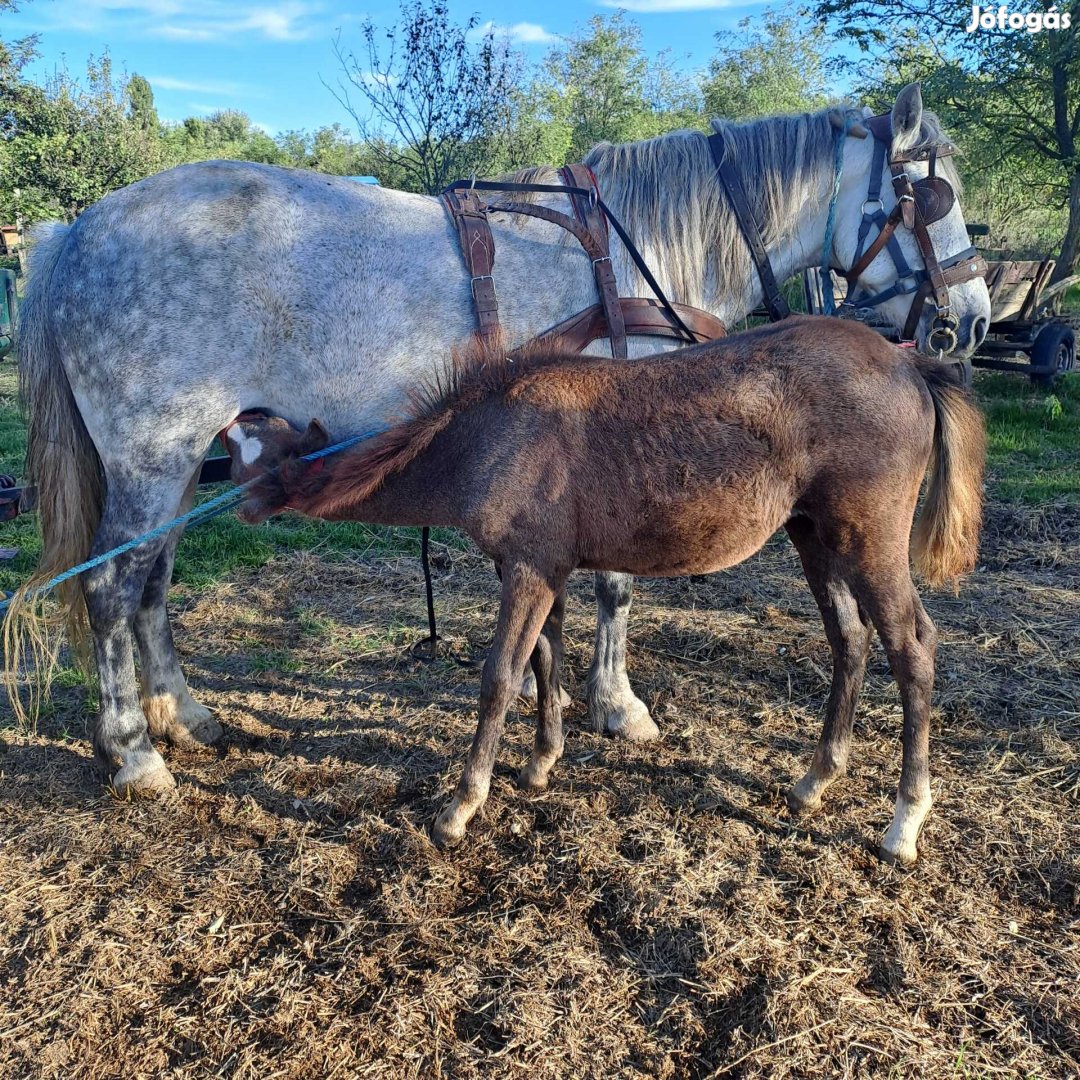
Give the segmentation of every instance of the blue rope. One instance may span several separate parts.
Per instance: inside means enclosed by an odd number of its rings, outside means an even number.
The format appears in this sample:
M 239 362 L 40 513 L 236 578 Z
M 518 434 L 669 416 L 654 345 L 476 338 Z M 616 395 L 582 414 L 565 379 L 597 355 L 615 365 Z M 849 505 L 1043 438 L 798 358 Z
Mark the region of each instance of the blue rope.
M 258 476 L 193 508 L 187 512 L 108 551 L 93 557 L 57 575 L 34 591 L 30 598 L 36 599 L 50 592 L 59 585 L 89 570 L 97 567 L 152 540 L 162 537 L 179 526 L 198 524 L 221 514 L 244 500 L 248 491 L 264 477 Z M 300 460 L 307 462 L 323 458 L 347 449 L 384 432 L 386 428 L 376 428 L 303 456 Z M 0 602 L 0 614 L 5 613 L 10 605 L 11 599 Z M 276 468 L 269 471 L 275 474 Z
M 824 311 L 825 315 L 834 315 L 835 311 L 831 272 L 831 254 L 835 229 L 837 205 L 841 183 L 844 148 L 850 128 L 855 121 L 851 114 L 846 114 L 844 126 L 836 141 L 834 178 L 821 259 L 821 280 Z

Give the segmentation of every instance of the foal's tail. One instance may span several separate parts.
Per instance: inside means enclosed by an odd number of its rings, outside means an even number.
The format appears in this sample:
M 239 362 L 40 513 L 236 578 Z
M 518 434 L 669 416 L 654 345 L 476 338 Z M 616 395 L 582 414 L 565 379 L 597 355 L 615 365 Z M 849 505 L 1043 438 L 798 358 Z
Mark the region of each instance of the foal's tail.
M 933 451 L 924 506 L 913 533 L 912 550 L 916 570 L 931 586 L 953 581 L 975 568 L 982 515 L 983 475 L 986 453 L 986 440 L 983 417 L 962 385 L 960 365 L 944 365 L 928 358 L 917 358 L 916 364 L 933 401 L 935 420 Z
M 88 657 L 89 631 L 82 588 L 78 578 L 64 583 L 53 594 L 59 602 L 59 616 L 45 616 L 33 601 L 36 590 L 54 575 L 87 558 L 102 511 L 104 485 L 100 459 L 76 405 L 50 326 L 53 303 L 50 287 L 68 235 L 67 225 L 54 223 L 38 229 L 31 253 L 26 295 L 19 312 L 17 342 L 20 403 L 29 424 L 25 476 L 37 489 L 37 511 L 41 542 L 39 567 L 13 598 L 4 625 L 4 649 L 8 688 L 16 714 L 25 720 L 25 713 L 17 698 L 17 681 L 27 644 L 39 660 L 55 660 L 56 649 L 47 645 L 48 630 L 59 621 L 66 627 L 73 654 L 82 661 Z M 36 679 L 48 682 L 50 664 L 37 668 Z

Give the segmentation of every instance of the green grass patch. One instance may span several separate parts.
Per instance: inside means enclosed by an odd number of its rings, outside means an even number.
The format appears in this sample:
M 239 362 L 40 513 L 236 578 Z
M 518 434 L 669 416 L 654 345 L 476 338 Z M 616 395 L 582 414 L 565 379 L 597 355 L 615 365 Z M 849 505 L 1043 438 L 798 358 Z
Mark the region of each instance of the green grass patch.
M 992 491 L 1001 500 L 1031 505 L 1049 502 L 1080 504 L 1080 374 L 1072 373 L 1057 380 L 1051 392 L 1036 388 L 1025 378 L 1003 373 L 980 372 L 976 376 L 976 393 L 986 413 L 989 444 L 989 477 Z

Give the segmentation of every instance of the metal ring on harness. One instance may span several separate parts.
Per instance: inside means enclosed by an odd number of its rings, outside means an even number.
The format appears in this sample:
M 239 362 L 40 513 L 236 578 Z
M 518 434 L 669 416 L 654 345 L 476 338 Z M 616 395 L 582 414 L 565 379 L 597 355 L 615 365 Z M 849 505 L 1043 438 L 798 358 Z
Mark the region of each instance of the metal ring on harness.
M 953 352 L 958 344 L 957 330 L 959 326 L 959 319 L 946 309 L 937 313 L 932 322 L 927 339 L 928 348 L 932 351 L 937 350 L 948 354 Z

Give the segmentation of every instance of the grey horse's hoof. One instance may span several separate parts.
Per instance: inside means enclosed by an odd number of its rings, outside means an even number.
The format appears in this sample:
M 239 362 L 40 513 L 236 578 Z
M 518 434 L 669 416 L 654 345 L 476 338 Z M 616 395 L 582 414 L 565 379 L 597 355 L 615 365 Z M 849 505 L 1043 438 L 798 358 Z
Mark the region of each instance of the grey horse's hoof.
M 180 749 L 197 749 L 210 746 L 218 742 L 223 736 L 223 730 L 211 710 L 195 701 L 188 693 L 182 695 L 162 694 L 145 698 L 142 703 L 151 736 L 164 739 Z
M 155 752 L 138 755 L 124 765 L 112 778 L 112 786 L 119 795 L 160 796 L 173 791 L 176 787 L 176 782 L 160 755 Z
M 184 749 L 197 749 L 211 746 L 219 742 L 223 736 L 223 729 L 214 716 L 209 710 L 205 710 L 205 716 L 191 719 L 183 718 L 174 722 L 164 735 L 172 745 Z
M 533 704 L 537 702 L 538 695 L 535 677 L 530 668 L 524 675 L 519 692 L 519 697 Z M 565 687 L 560 686 L 560 706 L 565 709 L 571 704 L 571 698 Z
M 899 868 L 906 869 L 913 867 L 917 862 L 917 846 L 913 843 L 891 851 L 883 843 L 878 850 L 879 859 L 885 864 Z
M 649 742 L 660 738 L 660 731 L 643 702 L 630 692 L 624 699 L 616 704 L 608 706 L 602 713 L 594 714 L 594 723 L 598 731 L 606 730 L 614 737 L 633 742 Z

